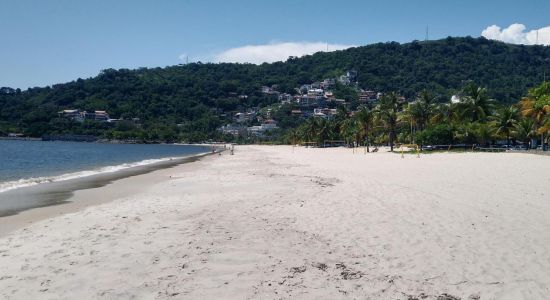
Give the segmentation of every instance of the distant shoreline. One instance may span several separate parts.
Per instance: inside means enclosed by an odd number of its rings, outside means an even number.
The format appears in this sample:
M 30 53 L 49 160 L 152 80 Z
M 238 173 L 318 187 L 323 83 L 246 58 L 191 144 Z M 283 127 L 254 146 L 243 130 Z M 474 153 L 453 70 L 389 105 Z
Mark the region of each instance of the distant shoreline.
M 178 144 L 176 143 L 171 143 L 160 141 L 147 141 L 125 140 L 117 140 L 103 139 L 91 136 L 84 139 L 72 138 L 68 137 L 64 138 L 46 138 L 48 139 L 33 137 L 7 137 L 3 136 L 5 137 L 0 137 L 0 140 L 6 140 L 29 141 L 58 141 L 75 142 L 98 143 L 102 143 L 125 144 Z
M 23 137 L 4 137 L 0 136 L 0 140 L 10 140 L 27 141 L 42 141 L 42 138 Z
M 12 137 L 0 136 L 0 140 L 30 141 L 42 141 L 47 142 L 51 141 L 66 142 L 72 142 L 95 143 L 120 144 L 153 144 L 176 145 L 202 145 L 204 146 L 229 144 L 230 143 L 217 142 L 207 143 L 209 142 L 189 143 L 173 142 L 159 141 L 155 141 L 143 140 L 145 141 L 127 140 L 105 139 L 97 138 L 92 141 L 79 140 L 63 139 L 56 139 L 46 140 L 42 138 L 32 137 Z

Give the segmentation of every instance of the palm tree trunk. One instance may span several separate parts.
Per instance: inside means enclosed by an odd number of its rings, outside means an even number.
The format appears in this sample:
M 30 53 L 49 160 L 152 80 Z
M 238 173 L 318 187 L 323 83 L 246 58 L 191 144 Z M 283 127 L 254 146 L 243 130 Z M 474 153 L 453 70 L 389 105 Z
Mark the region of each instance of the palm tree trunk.
M 366 137 L 365 135 L 366 146 L 367 152 L 370 152 L 369 145 L 369 128 L 368 123 L 365 127 L 365 133 Z
M 393 152 L 394 144 L 394 135 L 393 130 L 394 129 L 390 130 L 389 138 L 390 146 L 390 151 Z

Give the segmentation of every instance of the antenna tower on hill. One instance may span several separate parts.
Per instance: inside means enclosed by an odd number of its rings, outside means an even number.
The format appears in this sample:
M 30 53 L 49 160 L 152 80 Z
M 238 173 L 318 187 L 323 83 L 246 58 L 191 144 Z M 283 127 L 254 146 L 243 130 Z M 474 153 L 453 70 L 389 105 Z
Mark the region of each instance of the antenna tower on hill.
M 429 27 L 427 24 L 426 28 L 426 32 L 425 41 L 428 41 L 429 39 Z

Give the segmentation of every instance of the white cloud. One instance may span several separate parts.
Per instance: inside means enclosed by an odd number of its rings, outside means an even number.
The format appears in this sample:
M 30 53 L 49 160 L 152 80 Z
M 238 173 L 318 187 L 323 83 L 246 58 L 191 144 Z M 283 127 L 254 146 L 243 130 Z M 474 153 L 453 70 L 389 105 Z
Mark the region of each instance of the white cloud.
M 213 62 L 230 62 L 247 63 L 260 64 L 265 62 L 269 63 L 279 61 L 283 61 L 287 60 L 289 56 L 294 56 L 298 57 L 319 52 L 327 52 L 327 43 L 319 42 L 283 42 L 279 43 L 273 43 L 262 45 L 249 45 L 226 50 L 213 56 Z M 328 51 L 332 51 L 346 49 L 354 46 L 355 45 L 332 44 L 328 44 Z
M 492 25 L 483 30 L 481 34 L 485 38 L 489 39 L 502 41 L 507 43 L 531 45 L 537 44 L 544 45 L 550 45 L 550 26 L 544 27 L 537 29 L 526 31 L 526 25 L 515 23 L 504 29 L 496 25 Z M 538 32 L 538 43 L 537 40 L 537 30 Z

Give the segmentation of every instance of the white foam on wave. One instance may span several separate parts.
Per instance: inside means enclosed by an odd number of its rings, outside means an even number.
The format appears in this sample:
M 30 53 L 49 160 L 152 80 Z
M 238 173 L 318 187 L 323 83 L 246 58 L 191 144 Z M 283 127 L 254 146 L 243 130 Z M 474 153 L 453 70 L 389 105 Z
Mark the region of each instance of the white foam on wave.
M 156 159 L 149 159 L 131 163 L 127 163 L 111 166 L 107 166 L 95 169 L 76 172 L 53 176 L 35 177 L 4 182 L 0 182 L 0 193 L 24 187 L 32 186 L 44 183 L 56 182 L 85 177 L 100 174 L 117 172 L 118 171 L 134 167 L 144 166 L 176 159 L 180 159 L 204 155 L 204 153 L 201 154 L 178 157 L 171 157 Z

